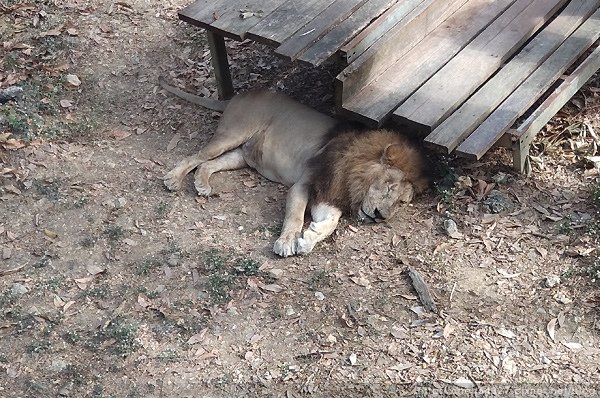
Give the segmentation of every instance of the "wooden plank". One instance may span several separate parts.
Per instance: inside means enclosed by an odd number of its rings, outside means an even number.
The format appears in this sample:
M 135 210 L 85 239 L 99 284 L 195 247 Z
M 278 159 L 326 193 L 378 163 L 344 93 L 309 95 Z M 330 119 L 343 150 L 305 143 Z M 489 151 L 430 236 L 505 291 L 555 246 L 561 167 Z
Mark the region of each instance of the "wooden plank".
M 425 144 L 444 153 L 449 153 L 455 149 L 465 137 L 472 133 L 485 119 L 495 109 L 532 73 L 559 47 L 561 43 L 577 29 L 600 5 L 600 0 L 572 0 L 558 16 L 539 33 L 505 66 L 431 133 L 425 139 Z
M 343 71 L 336 78 L 335 84 L 336 96 L 336 103 L 341 110 L 341 104 L 365 87 L 392 65 L 396 62 L 458 9 L 465 4 L 467 0 L 424 0 L 404 17 L 382 37 L 371 46 Z
M 340 49 L 341 54 L 347 64 L 351 63 L 369 47 L 384 35 L 388 31 L 404 18 L 420 4 L 425 0 L 402 0 L 397 2 L 376 19 L 365 29 L 358 34 Z
M 375 80 L 357 94 L 342 104 L 342 112 L 371 126 L 380 126 L 391 114 L 397 106 L 403 102 L 418 88 L 433 75 L 514 2 L 514 0 L 470 0 L 458 11 L 423 40 Z
M 247 31 L 259 22 L 286 0 L 250 0 L 240 3 L 223 0 L 218 1 L 214 0 L 197 0 L 181 10 L 178 14 L 180 19 L 191 24 L 217 33 L 222 36 L 231 38 L 237 40 L 243 40 Z M 255 10 L 258 14 L 244 19 L 241 18 L 241 10 Z
M 229 66 L 224 40 L 222 36 L 207 30 L 207 35 L 209 47 L 211 54 L 211 61 L 215 74 L 219 98 L 223 100 L 229 99 L 233 97 L 234 91 Z
M 365 3 L 352 14 L 315 43 L 306 49 L 298 58 L 298 60 L 309 65 L 316 66 L 321 64 L 328 59 L 334 54 L 347 42 L 358 33 L 364 29 L 372 20 L 378 17 L 399 0 L 370 0 Z
M 258 42 L 276 47 L 308 23 L 336 0 L 306 0 L 302 1 L 294 0 L 288 0 L 271 13 L 269 16 L 264 18 L 247 32 L 247 37 Z
M 227 2 L 228 6 L 215 21 L 211 24 L 209 29 L 226 37 L 241 41 L 245 39 L 247 32 L 264 18 L 268 17 L 268 15 L 286 0 L 246 0 L 243 2 Z M 254 15 L 244 18 L 241 17 L 243 11 L 254 13 Z
M 528 151 L 529 146 L 537 134 L 550 120 L 586 83 L 600 68 L 600 47 L 597 47 L 558 87 L 517 129 L 510 130 L 507 134 L 514 142 L 514 150 L 520 152 L 513 155 L 513 165 L 516 170 L 520 172 L 524 172 L 524 151 Z
M 534 104 L 536 100 L 556 82 L 569 66 L 575 62 L 600 36 L 600 10 L 598 10 L 586 21 L 533 73 L 457 148 L 457 153 L 468 158 L 478 159 L 513 125 L 520 115 Z
M 279 55 L 287 59 L 294 60 L 309 46 L 321 38 L 342 21 L 352 14 L 355 10 L 362 6 L 367 0 L 336 0 L 327 8 L 305 26 L 291 36 L 280 45 L 275 51 Z
M 202 0 L 196 0 L 178 12 L 178 17 L 182 20 L 193 25 L 207 29 L 220 15 L 220 10 L 224 9 L 226 3 L 224 1 Z
M 450 61 L 394 111 L 393 118 L 397 124 L 411 126 L 413 130 L 428 134 L 455 110 L 495 72 L 499 69 L 506 60 L 511 56 L 563 6 L 566 0 L 518 0 Z

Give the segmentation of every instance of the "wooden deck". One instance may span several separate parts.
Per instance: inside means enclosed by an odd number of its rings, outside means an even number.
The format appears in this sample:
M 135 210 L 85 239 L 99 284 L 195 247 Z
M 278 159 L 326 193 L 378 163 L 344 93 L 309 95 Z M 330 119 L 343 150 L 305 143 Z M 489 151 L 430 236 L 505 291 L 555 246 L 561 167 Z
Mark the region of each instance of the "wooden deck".
M 594 47 L 600 36 L 600 0 L 303 0 L 250 0 L 242 3 L 225 0 L 197 0 L 179 13 L 181 19 L 207 30 L 220 96 L 229 98 L 233 93 L 223 38 L 254 40 L 274 47 L 276 53 L 284 58 L 316 66 L 330 60 L 342 61 L 347 66 L 335 80 L 336 104 L 340 115 L 375 127 L 390 123 L 422 136 L 427 146 L 440 151 L 478 159 L 496 144 L 513 148 L 515 169 L 526 169 L 529 145 L 537 133 L 600 67 L 600 49 Z M 568 76 L 564 73 L 569 69 L 575 69 Z

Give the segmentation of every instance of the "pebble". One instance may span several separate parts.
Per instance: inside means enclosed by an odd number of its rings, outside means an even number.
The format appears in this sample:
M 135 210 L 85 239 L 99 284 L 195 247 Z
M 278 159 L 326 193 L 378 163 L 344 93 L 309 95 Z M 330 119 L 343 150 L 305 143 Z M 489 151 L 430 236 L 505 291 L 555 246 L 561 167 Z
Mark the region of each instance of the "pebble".
M 53 360 L 50 367 L 51 370 L 56 372 L 60 372 L 64 370 L 68 365 L 69 364 L 65 361 L 61 360 Z
M 557 275 L 551 275 L 545 278 L 545 286 L 549 288 L 555 287 L 561 283 L 561 280 L 559 276 Z
M 19 283 L 13 283 L 12 286 L 11 290 L 12 294 L 17 295 L 22 295 L 27 293 L 28 291 L 27 287 Z

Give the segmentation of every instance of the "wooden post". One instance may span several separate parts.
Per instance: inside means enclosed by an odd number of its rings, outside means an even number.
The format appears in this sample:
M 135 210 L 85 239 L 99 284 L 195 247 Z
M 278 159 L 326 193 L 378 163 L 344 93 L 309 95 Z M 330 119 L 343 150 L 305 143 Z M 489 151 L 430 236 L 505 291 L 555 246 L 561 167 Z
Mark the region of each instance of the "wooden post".
M 234 94 L 234 92 L 225 45 L 224 41 L 224 37 L 208 30 L 207 31 L 208 41 L 212 59 L 212 64 L 215 74 L 218 89 L 219 99 L 224 100 L 230 99 Z

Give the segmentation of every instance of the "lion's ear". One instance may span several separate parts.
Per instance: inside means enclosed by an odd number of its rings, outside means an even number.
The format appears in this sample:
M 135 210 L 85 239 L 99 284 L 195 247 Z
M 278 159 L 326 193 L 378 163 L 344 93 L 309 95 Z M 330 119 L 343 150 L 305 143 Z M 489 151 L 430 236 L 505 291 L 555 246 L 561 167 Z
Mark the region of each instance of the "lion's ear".
M 384 148 L 381 158 L 381 162 L 389 165 L 393 165 L 397 164 L 401 161 L 403 154 L 403 147 L 398 144 L 389 144 Z

